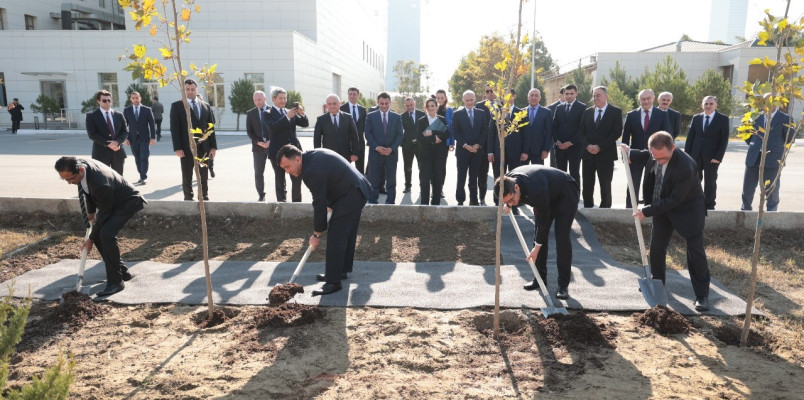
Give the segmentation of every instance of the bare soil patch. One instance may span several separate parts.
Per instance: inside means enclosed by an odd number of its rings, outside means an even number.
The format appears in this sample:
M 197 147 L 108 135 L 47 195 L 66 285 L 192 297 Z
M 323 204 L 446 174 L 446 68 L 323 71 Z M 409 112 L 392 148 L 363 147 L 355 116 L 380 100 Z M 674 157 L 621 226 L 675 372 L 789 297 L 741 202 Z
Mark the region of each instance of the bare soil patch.
M 304 288 L 300 284 L 294 283 L 290 283 L 286 284 L 281 284 L 277 285 L 270 291 L 268 299 L 269 299 L 269 304 L 273 306 L 279 305 L 285 303 L 291 299 L 295 294 L 304 293 Z
M 681 314 L 665 306 L 659 305 L 640 313 L 634 313 L 634 316 L 640 325 L 653 328 L 661 334 L 677 334 L 686 333 L 691 327 L 690 322 Z

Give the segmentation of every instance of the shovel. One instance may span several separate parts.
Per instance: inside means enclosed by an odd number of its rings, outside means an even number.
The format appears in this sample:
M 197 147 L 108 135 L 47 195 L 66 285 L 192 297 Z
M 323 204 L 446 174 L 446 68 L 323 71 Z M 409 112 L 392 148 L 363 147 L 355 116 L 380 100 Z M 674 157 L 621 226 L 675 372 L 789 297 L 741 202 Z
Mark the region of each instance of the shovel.
M 541 308 L 542 313 L 546 318 L 552 314 L 562 314 L 567 315 L 569 314 L 566 308 L 562 307 L 555 307 L 543 281 L 535 265 L 533 260 L 528 259 L 528 262 L 533 272 L 538 283 L 547 307 L 545 308 Z M 526 257 L 530 254 L 530 252 L 515 218 L 512 212 L 507 213 L 516 232 Z
M 81 256 L 76 284 L 74 289 L 70 290 L 64 289 L 61 297 L 60 298 L 60 304 L 62 304 L 64 300 L 64 295 L 75 292 L 80 293 L 81 291 L 86 262 L 88 256 L 88 252 L 86 249 L 82 249 Z M 93 223 L 89 223 L 82 243 L 89 239 L 90 234 L 92 230 Z
M 644 241 L 641 223 L 636 215 L 634 218 L 645 276 L 645 278 L 639 278 L 638 282 L 640 290 L 645 300 L 651 308 L 657 305 L 666 306 L 668 302 L 667 295 L 664 285 L 661 280 L 651 278 L 651 272 Z M 634 214 L 638 211 L 637 197 L 634 188 L 633 179 L 630 171 L 629 156 L 621 146 L 622 158 L 626 174 L 630 197 Z
M 289 284 L 293 284 L 298 277 L 303 267 L 310 255 L 313 249 L 309 244 L 301 260 L 296 268 L 293 273 L 288 283 Z M 327 223 L 331 219 L 332 212 L 327 212 Z

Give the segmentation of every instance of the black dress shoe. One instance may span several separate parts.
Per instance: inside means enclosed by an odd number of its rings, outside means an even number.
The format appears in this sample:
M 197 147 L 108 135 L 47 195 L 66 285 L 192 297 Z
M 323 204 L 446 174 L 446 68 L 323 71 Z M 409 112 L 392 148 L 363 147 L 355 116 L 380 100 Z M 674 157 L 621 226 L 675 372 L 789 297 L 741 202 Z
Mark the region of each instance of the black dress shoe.
M 210 179 L 211 178 L 215 178 L 216 175 L 215 174 L 214 170 L 211 168 L 209 168 Z
M 317 274 L 316 276 L 316 280 L 320 282 L 326 282 L 326 278 L 325 274 Z M 348 279 L 348 275 L 345 273 L 341 275 L 340 279 L 343 280 Z
M 342 289 L 342 285 L 339 283 L 326 283 L 318 290 L 314 290 L 310 295 L 315 296 L 325 295 L 337 292 Z
M 265 200 L 265 195 L 263 194 L 264 195 L 260 195 L 258 199 L 258 202 L 264 202 Z
M 557 292 L 556 293 L 556 298 L 559 299 L 568 299 L 569 297 L 568 290 L 565 286 L 565 288 L 559 288 Z
M 470 201 L 469 204 L 471 206 L 477 206 L 480 204 L 476 201 Z
M 132 279 L 133 277 L 130 273 L 126 271 L 127 272 L 123 272 L 121 275 L 123 281 L 128 281 Z
M 121 291 L 125 289 L 125 284 L 122 282 L 115 284 L 107 284 L 102 291 L 97 294 L 98 297 L 104 297 L 112 295 Z
M 457 204 L 458 206 L 462 206 L 465 204 L 462 202 L 458 202 Z
M 537 280 L 534 278 L 531 283 L 524 286 L 523 288 L 528 291 L 538 290 L 539 289 L 539 285 Z
M 708 297 L 704 296 L 700 296 L 702 297 L 696 297 L 695 301 L 694 306 L 697 311 L 708 311 L 710 307 Z
M 209 201 L 209 197 L 207 196 L 203 196 L 203 200 L 205 201 Z

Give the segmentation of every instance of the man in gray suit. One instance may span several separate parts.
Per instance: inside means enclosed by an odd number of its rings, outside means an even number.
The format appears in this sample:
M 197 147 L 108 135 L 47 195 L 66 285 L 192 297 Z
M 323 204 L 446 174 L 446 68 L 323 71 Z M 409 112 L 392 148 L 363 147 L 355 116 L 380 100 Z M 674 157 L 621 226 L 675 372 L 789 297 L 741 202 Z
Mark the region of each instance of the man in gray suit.
M 255 175 L 255 187 L 258 193 L 258 202 L 265 202 L 264 174 L 266 163 L 268 159 L 268 150 L 270 143 L 270 135 L 265 125 L 263 125 L 263 119 L 267 119 L 267 113 L 268 107 L 266 106 L 267 96 L 263 91 L 255 91 L 253 94 L 253 100 L 255 107 L 248 111 L 246 123 L 248 136 L 252 142 L 253 163 Z
M 154 117 L 156 128 L 157 141 L 160 141 L 162 136 L 161 131 L 161 124 L 163 120 L 164 107 L 159 101 L 158 96 L 154 96 L 154 100 L 151 106 L 151 109 Z
M 130 96 L 132 106 L 126 107 L 123 113 L 129 127 L 129 134 L 124 144 L 130 146 L 140 178 L 134 185 L 142 185 L 146 184 L 147 174 L 149 167 L 150 146 L 155 144 L 156 140 L 156 130 L 154 117 L 150 108 L 141 104 L 141 97 L 139 92 L 133 91 Z
M 752 210 L 752 206 L 755 190 L 759 182 L 761 187 L 765 187 L 759 179 L 759 168 L 764 134 L 759 129 L 767 129 L 768 134 L 767 145 L 767 153 L 764 165 L 763 181 L 773 181 L 778 173 L 781 160 L 784 154 L 786 144 L 792 142 L 796 130 L 788 128 L 790 117 L 773 106 L 770 111 L 770 125 L 766 126 L 767 117 L 764 113 L 758 117 L 754 124 L 755 134 L 745 140 L 749 145 L 746 157 L 741 210 Z M 777 211 L 779 200 L 780 179 L 767 197 L 767 211 Z
M 115 171 L 98 161 L 79 159 L 67 156 L 63 156 L 56 161 L 55 168 L 61 179 L 78 186 L 79 198 L 85 199 L 87 220 L 94 223 L 89 238 L 82 245 L 82 250 L 89 251 L 94 243 L 104 262 L 107 279 L 104 289 L 98 293 L 98 297 L 106 297 L 121 291 L 125 288 L 124 282 L 133 278 L 120 258 L 117 235 L 126 223 L 135 213 L 143 208 L 146 201 L 134 187 Z

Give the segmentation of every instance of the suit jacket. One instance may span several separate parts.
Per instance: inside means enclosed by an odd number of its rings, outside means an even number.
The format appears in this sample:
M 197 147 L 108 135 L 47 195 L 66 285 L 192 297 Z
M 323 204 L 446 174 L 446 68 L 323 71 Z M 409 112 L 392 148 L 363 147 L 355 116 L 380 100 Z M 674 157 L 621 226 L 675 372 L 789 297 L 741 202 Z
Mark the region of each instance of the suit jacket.
M 92 236 L 97 237 L 99 230 L 114 211 L 123 208 L 132 213 L 142 209 L 146 201 L 134 187 L 115 171 L 101 162 L 95 160 L 79 159 L 79 167 L 84 167 L 88 192 L 86 199 L 87 212 L 91 214 L 96 213 L 96 222 L 93 227 Z
M 155 120 L 160 121 L 163 119 L 164 108 L 162 104 L 158 101 L 154 101 L 151 106 L 151 110 L 154 116 Z
M 782 112 L 777 110 L 771 121 L 768 138 L 767 147 L 768 154 L 766 155 L 765 168 L 779 168 L 779 162 L 784 154 L 785 144 L 791 141 L 795 132 L 792 128 L 788 131 L 786 124 L 790 124 L 790 119 L 788 115 Z M 754 123 L 754 128 L 756 133 L 746 140 L 749 146 L 746 157 L 746 167 L 758 167 L 760 160 L 763 134 L 759 129 L 765 129 L 766 122 L 766 118 L 764 114 L 761 114 Z
M 362 208 L 364 204 L 357 204 L 352 201 L 338 201 L 356 187 L 361 191 L 367 200 L 372 190 L 368 179 L 340 155 L 328 149 L 315 149 L 306 151 L 302 155 L 301 178 L 312 194 L 312 203 L 314 210 L 314 230 L 320 232 L 327 230 L 327 207 L 332 207 L 333 217 L 350 212 L 358 208 Z
M 247 112 L 247 117 L 246 121 L 247 133 L 252 142 L 252 152 L 257 153 L 268 153 L 268 149 L 257 145 L 257 143 L 264 142 L 270 140 L 270 136 L 266 128 L 261 123 L 259 113 L 262 111 L 254 107 Z M 263 111 L 263 119 L 267 119 L 267 113 Z
M 387 131 L 384 133 L 382 122 L 382 114 L 380 110 L 368 113 L 366 123 L 366 129 L 365 134 L 369 149 L 373 152 L 379 146 L 388 147 L 395 151 L 401 144 L 403 137 L 403 131 L 402 127 L 401 116 L 389 109 L 387 119 Z
M 554 141 L 570 142 L 575 146 L 580 144 L 579 132 L 581 120 L 587 105 L 576 100 L 572 104 L 568 113 L 566 109 L 565 103 L 557 107 L 554 113 L 552 131 Z
M 426 137 L 422 134 L 427 130 L 430 125 L 427 115 L 423 114 L 416 122 L 416 128 L 418 132 L 417 137 L 417 155 L 420 160 L 429 159 L 446 159 L 448 152 L 448 141 L 450 134 L 447 119 L 437 114 L 437 118 L 444 124 L 445 128 L 441 130 L 432 130 L 433 136 Z M 441 143 L 436 144 L 435 141 L 436 136 L 440 139 Z
M 123 114 L 128 124 L 129 130 L 129 141 L 132 142 L 139 140 L 149 141 L 151 139 L 156 139 L 156 135 L 155 120 L 151 108 L 140 104 L 139 111 L 139 117 L 135 118 L 134 108 L 133 105 L 124 109 Z
M 535 242 L 543 245 L 547 244 L 548 236 L 554 215 L 561 212 L 574 214 L 577 209 L 577 204 L 568 204 L 560 198 L 567 182 L 575 182 L 573 178 L 567 173 L 558 169 L 540 165 L 525 165 L 508 172 L 506 176 L 514 178 L 520 189 L 520 204 L 526 204 L 533 207 L 533 212 L 536 219 Z
M 186 156 L 191 155 L 190 143 L 188 138 L 189 128 L 187 124 L 186 114 L 183 101 L 179 100 L 171 104 L 170 118 L 171 136 L 174 151 L 182 150 Z M 208 103 L 202 101 L 198 103 L 201 113 L 200 119 L 191 109 L 191 120 L 193 129 L 199 128 L 205 133 L 209 128 L 209 124 L 215 124 L 215 118 Z M 200 158 L 209 153 L 210 149 L 217 149 L 216 135 L 213 133 L 206 140 L 200 142 L 196 139 L 197 150 Z
M 424 111 L 416 109 L 415 112 L 416 118 L 412 118 L 410 114 L 407 111 L 401 114 L 403 129 L 403 139 L 401 145 L 404 151 L 416 151 L 416 143 L 418 135 L 417 120 L 426 115 Z
M 584 111 L 579 130 L 580 143 L 582 150 L 582 160 L 599 159 L 605 161 L 614 161 L 618 159 L 617 146 L 616 141 L 621 135 L 623 127 L 622 110 L 609 103 L 598 124 L 595 124 L 596 110 L 594 106 L 589 107 Z M 585 150 L 588 145 L 596 145 L 600 147 L 600 151 L 596 156 Z
M 681 126 L 681 116 L 679 112 L 670 108 L 665 111 L 667 112 L 670 125 L 670 129 L 669 133 L 671 134 L 674 139 L 679 135 Z
M 527 143 L 528 137 L 523 131 L 526 127 L 522 127 L 512 132 L 506 136 L 504 141 L 506 154 L 506 161 L 510 163 L 518 161 L 522 153 L 527 153 Z M 500 160 L 500 152 L 499 133 L 495 121 L 489 121 L 489 132 L 485 146 L 487 154 L 493 154 L 496 160 Z M 513 114 L 520 112 L 520 108 L 514 107 L 512 111 L 506 115 L 505 126 L 508 127 L 513 119 Z M 546 109 L 545 112 L 550 113 Z
M 350 114 L 339 110 L 338 117 L 338 127 L 336 128 L 332 121 L 332 114 L 328 112 L 318 117 L 317 118 L 314 130 L 314 148 L 319 148 L 323 147 L 334 151 L 342 156 L 349 161 L 351 155 L 358 156 L 359 152 L 362 148 L 360 145 L 356 125 Z
M 292 120 L 282 115 L 278 109 L 274 105 L 268 112 L 268 118 L 263 118 L 263 124 L 266 126 L 269 133 L 270 141 L 268 152 L 269 157 L 274 160 L 280 148 L 287 144 L 292 144 L 300 149 L 302 148 L 296 134 L 296 126 L 309 127 L 309 121 L 306 116 L 296 115 Z
M 474 119 L 471 123 L 466 108 L 462 108 L 454 112 L 452 118 L 452 124 L 450 128 L 458 148 L 462 148 L 465 145 L 470 145 L 481 144 L 481 153 L 487 144 L 489 127 L 489 117 L 487 112 L 475 107 L 473 114 Z
M 647 131 L 643 128 L 642 107 L 639 107 L 627 113 L 622 133 L 622 143 L 629 144 L 631 148 L 638 149 L 648 149 L 648 138 L 654 133 L 660 131 L 665 131 L 670 133 L 671 129 L 668 114 L 657 107 L 652 107 Z
M 111 136 L 103 113 L 100 108 L 94 111 L 86 114 L 86 126 L 88 137 L 93 141 L 92 154 L 92 158 L 108 165 L 111 163 L 113 153 L 119 153 L 122 158 L 126 158 L 126 154 L 123 146 L 116 152 L 106 147 L 109 141 L 116 141 L 122 145 L 128 137 L 128 126 L 122 113 L 111 110 L 113 124 L 115 133 Z
M 703 127 L 704 119 L 704 113 L 696 114 L 692 120 L 685 145 L 685 152 L 691 156 L 701 167 L 706 163 L 713 159 L 717 160 L 722 162 L 728 144 L 729 128 L 729 119 L 725 115 L 715 111 L 709 125 L 705 131 Z
M 357 107 L 358 113 L 358 117 L 356 120 L 352 114 L 351 105 L 347 102 L 340 106 L 341 111 L 345 112 L 350 114 L 355 122 L 357 129 L 359 141 L 361 146 L 365 147 L 365 127 L 367 114 L 367 110 L 362 106 L 358 104 Z
M 21 121 L 23 120 L 23 116 L 22 112 L 25 108 L 20 104 L 15 104 L 13 108 L 8 107 L 8 112 L 10 113 L 12 122 L 13 121 Z M 9 107 L 10 106 L 14 103 L 9 103 Z
M 559 101 L 557 101 L 547 106 L 551 113 L 551 122 L 552 124 L 552 119 L 555 115 L 555 113 L 557 109 L 557 107 L 563 104 L 563 102 Z
M 552 123 L 552 113 L 549 109 L 539 106 L 532 121 L 528 121 L 527 125 L 520 128 L 524 136 L 524 153 L 528 153 L 532 157 L 539 157 L 541 160 L 541 153 L 549 150 L 553 146 Z M 525 109 L 529 111 L 529 106 Z
M 647 163 L 645 181 L 642 187 L 646 206 L 642 210 L 646 217 L 667 218 L 674 228 L 684 237 L 690 237 L 703 232 L 706 214 L 703 191 L 697 173 L 697 166 L 693 159 L 677 147 L 673 152 L 664 173 L 659 202 L 653 202 L 655 188 L 657 163 L 651 159 L 649 150 L 631 150 L 629 157 L 640 162 Z

